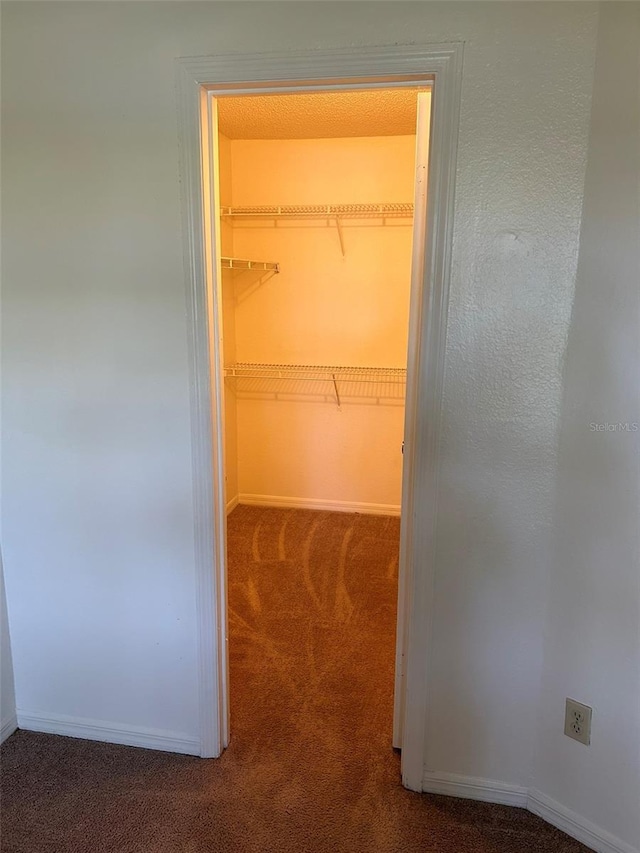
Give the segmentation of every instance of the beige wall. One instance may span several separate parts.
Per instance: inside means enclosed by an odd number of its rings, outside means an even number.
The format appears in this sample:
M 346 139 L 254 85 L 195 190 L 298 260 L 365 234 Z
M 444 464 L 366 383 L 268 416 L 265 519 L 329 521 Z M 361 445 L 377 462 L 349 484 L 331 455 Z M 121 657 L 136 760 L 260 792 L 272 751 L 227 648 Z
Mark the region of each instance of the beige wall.
M 227 287 L 234 287 L 236 352 L 238 361 L 320 365 L 403 367 L 406 363 L 412 231 L 410 220 L 389 220 L 385 226 L 378 220 L 343 220 L 345 252 L 342 256 L 336 224 L 319 221 L 237 222 L 233 230 L 234 250 L 238 257 L 279 262 L 281 273 L 260 280 L 254 273 L 238 274 Z M 341 407 L 336 407 L 331 383 L 296 382 L 281 384 L 242 381 L 226 383 L 238 389 L 238 463 L 240 496 L 291 499 L 399 512 L 404 406 L 396 388 L 390 390 L 379 384 L 340 385 Z M 371 138 L 231 141 L 233 205 L 299 204 L 413 201 L 415 136 Z

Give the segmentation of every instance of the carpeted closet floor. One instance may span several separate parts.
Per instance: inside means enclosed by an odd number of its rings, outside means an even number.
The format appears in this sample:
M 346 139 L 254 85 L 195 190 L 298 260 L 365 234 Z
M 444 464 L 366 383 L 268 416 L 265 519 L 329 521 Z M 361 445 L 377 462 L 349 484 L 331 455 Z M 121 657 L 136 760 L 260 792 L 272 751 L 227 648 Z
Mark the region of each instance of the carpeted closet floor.
M 295 510 L 240 507 L 229 518 L 229 592 L 232 737 L 229 749 L 216 761 L 19 731 L 2 748 L 2 852 L 19 853 L 305 853 L 577 853 L 586 849 L 523 810 L 407 792 L 399 783 L 399 757 L 391 748 L 392 702 L 399 521 L 394 518 Z

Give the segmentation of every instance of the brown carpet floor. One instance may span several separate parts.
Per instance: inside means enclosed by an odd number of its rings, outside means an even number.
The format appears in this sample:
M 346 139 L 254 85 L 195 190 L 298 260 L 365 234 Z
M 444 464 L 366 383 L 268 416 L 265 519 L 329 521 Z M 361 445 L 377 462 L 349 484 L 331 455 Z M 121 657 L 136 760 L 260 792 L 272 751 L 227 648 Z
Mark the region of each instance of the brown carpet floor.
M 229 519 L 229 573 L 232 735 L 231 747 L 216 761 L 19 731 L 2 748 L 2 851 L 9 853 L 323 853 L 578 853 L 587 849 L 523 810 L 407 792 L 399 783 L 399 756 L 390 748 L 399 520 L 350 514 L 237 507 Z

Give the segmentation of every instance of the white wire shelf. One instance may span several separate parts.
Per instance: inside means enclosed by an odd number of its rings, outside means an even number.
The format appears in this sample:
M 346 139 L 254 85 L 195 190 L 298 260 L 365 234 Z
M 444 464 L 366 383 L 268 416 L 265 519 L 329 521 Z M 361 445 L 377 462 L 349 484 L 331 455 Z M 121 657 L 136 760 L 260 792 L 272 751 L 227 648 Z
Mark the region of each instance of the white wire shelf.
M 221 265 L 223 269 L 228 269 L 240 271 L 254 270 L 263 271 L 271 271 L 275 273 L 280 273 L 279 264 L 274 262 L 268 262 L 228 257 L 221 257 Z
M 356 220 L 369 219 L 383 220 L 383 224 L 388 219 L 411 219 L 413 215 L 413 204 L 408 202 L 399 202 L 395 203 L 365 203 L 343 204 L 309 205 L 238 206 L 234 207 L 221 207 L 221 216 L 234 220 L 263 221 L 283 219 L 292 220 L 308 219 L 325 220 L 329 224 L 336 226 L 342 254 L 345 257 L 345 244 L 343 232 L 343 220 L 348 219 Z
M 335 381 L 358 383 L 360 382 L 406 384 L 406 368 L 336 366 L 251 363 L 246 362 L 225 366 L 225 377 L 233 378 Z
M 221 214 L 226 217 L 235 218 L 299 218 L 408 218 L 413 216 L 413 203 L 369 203 L 310 205 L 239 206 L 233 207 L 221 207 Z
M 347 367 L 342 365 L 294 364 L 264 364 L 256 362 L 240 362 L 226 366 L 223 373 L 227 379 L 246 379 L 253 380 L 253 390 L 262 390 L 275 395 L 308 393 L 308 383 L 320 383 L 319 391 L 323 396 L 329 391 L 340 408 L 340 387 L 346 382 L 348 391 L 342 396 L 351 398 L 356 397 L 374 398 L 378 400 L 402 400 L 404 396 L 407 371 L 402 367 Z M 256 380 L 261 388 L 254 388 Z M 321 383 L 325 383 L 324 391 Z
M 318 383 L 318 392 L 321 396 L 331 393 L 340 409 L 341 403 L 341 388 L 346 384 L 346 392 L 342 397 L 359 397 L 374 398 L 378 401 L 402 400 L 405 394 L 406 368 L 336 366 L 296 364 L 273 364 L 244 362 L 227 366 L 224 370 L 226 378 L 240 380 L 253 380 L 253 390 L 261 390 L 279 396 L 289 394 L 309 393 L 307 382 Z M 259 388 L 254 388 L 257 380 Z

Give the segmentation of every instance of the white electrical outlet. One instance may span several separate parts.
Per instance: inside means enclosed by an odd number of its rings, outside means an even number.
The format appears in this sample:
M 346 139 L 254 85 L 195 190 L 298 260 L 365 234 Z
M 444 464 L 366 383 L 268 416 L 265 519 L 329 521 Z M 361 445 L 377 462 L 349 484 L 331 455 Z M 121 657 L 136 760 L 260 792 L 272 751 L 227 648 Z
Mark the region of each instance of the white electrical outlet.
M 592 708 L 569 698 L 566 699 L 565 719 L 564 734 L 586 745 L 590 745 L 591 733 L 591 728 Z

